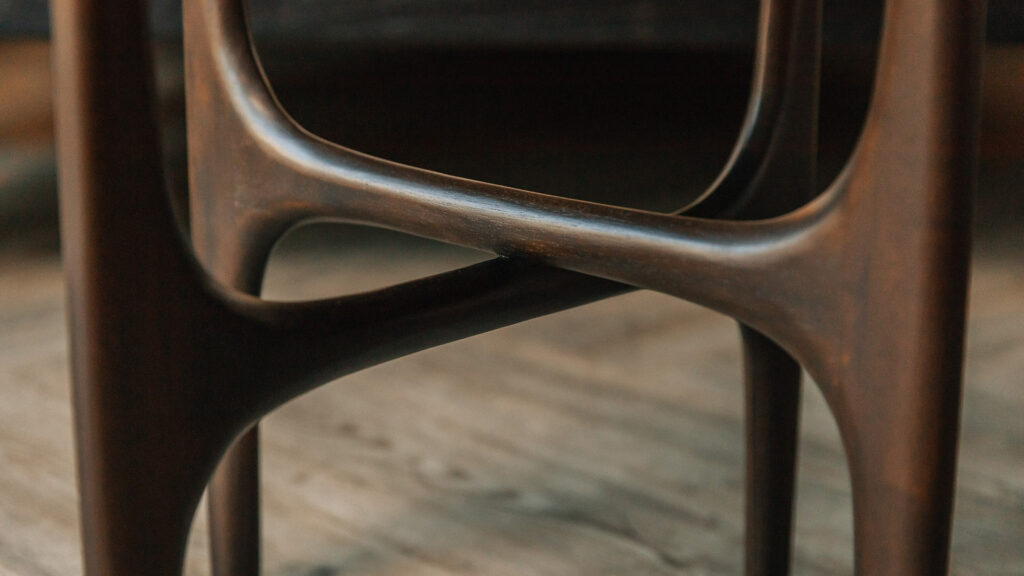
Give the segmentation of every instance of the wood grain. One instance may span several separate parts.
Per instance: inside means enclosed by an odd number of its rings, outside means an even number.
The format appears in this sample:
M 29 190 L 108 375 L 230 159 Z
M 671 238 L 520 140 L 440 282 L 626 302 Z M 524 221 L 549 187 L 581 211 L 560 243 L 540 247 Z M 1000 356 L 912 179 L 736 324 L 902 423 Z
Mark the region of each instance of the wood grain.
M 298 400 L 266 421 L 265 485 L 267 573 L 283 575 L 380 574 L 736 574 L 740 571 L 742 468 L 741 396 L 738 341 L 731 322 L 703 309 L 650 293 L 639 293 L 453 344 L 359 373 Z M 3 228 L 33 213 L 6 203 L 0 233 L 0 558 L 0 576 L 80 574 L 60 261 L 45 230 Z M 952 558 L 954 575 L 1024 574 L 1024 387 L 1024 261 L 1019 252 L 1024 233 L 1024 197 L 1018 193 L 1024 174 L 1018 155 L 1007 153 L 999 170 L 983 170 L 971 312 L 959 484 Z M 321 229 L 298 232 L 277 251 L 269 282 L 274 297 L 292 299 L 363 290 L 477 260 L 475 254 L 381 234 Z M 807 387 L 802 428 L 795 574 L 851 573 L 849 485 L 835 426 L 814 387 Z M 188 574 L 208 574 L 204 521 L 199 519 L 190 545 Z M 1008 98 L 1006 110 L 1016 110 L 1020 99 Z
M 737 574 L 742 565 L 742 398 L 736 330 L 728 319 L 668 297 L 642 292 L 494 332 L 367 370 L 301 398 L 265 420 L 265 556 L 268 574 L 293 575 L 363 574 Z M 0 252 L 0 473 L 0 575 L 45 576 L 80 573 L 59 261 L 54 253 L 22 246 Z M 953 554 L 953 574 L 1020 574 L 1024 569 L 1024 394 L 1019 377 L 1024 365 L 1024 267 L 1019 256 L 991 249 L 984 233 L 978 249 L 972 294 L 964 422 Z M 277 252 L 267 281 L 271 296 L 294 299 L 368 288 L 474 261 L 478 255 L 376 232 L 314 229 L 297 231 Z M 795 560 L 797 574 L 842 574 L 851 572 L 849 484 L 835 426 L 818 392 L 807 386 L 801 442 Z M 208 574 L 204 521 L 197 521 L 190 546 L 188 575 Z

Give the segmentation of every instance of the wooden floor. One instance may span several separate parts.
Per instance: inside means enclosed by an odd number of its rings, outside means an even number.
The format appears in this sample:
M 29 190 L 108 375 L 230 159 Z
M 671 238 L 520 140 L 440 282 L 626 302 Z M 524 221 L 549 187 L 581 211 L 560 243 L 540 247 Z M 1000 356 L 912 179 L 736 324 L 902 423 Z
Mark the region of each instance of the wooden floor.
M 740 574 L 742 563 L 742 412 L 737 333 L 731 320 L 666 296 L 641 292 L 518 325 L 395 361 L 335 382 L 288 405 L 264 422 L 265 573 L 282 576 L 401 575 L 595 575 Z M 52 194 L 0 195 L 0 576 L 63 576 L 81 574 L 60 264 L 52 214 Z M 1024 165 L 1011 154 L 999 169 L 983 171 L 970 319 L 959 482 L 953 548 L 954 575 L 1024 575 L 1024 236 Z M 277 251 L 266 282 L 269 297 L 293 299 L 361 290 L 475 261 L 480 255 L 376 232 L 320 228 L 298 232 Z M 796 575 L 850 574 L 851 570 L 851 512 L 848 475 L 835 426 L 816 388 L 805 387 L 796 530 Z M 209 574 L 203 513 L 196 520 L 187 561 L 189 575 Z M 42 173 L 52 170 L 52 159 L 42 147 L 24 160 Z M 1009 131 L 1000 151 L 1020 145 L 1019 131 Z M 0 169 L 0 190 L 25 189 L 15 184 Z
M 280 575 L 417 574 L 557 575 L 572 574 L 739 574 L 741 565 L 742 426 L 736 331 L 731 322 L 701 308 L 645 291 L 534 321 L 422 353 L 353 375 L 293 402 L 265 422 L 264 500 L 267 573 Z M 48 234 L 10 238 L 0 251 L 0 558 L 0 575 L 45 576 L 80 574 L 60 263 Z M 1024 270 L 1020 255 L 1001 250 L 998 238 L 979 242 L 972 293 L 966 393 L 953 559 L 955 575 L 1024 574 Z M 478 255 L 376 233 L 314 230 L 287 241 L 271 265 L 267 292 L 275 298 L 292 299 L 367 288 L 479 259 Z M 808 385 L 804 405 L 796 547 L 796 574 L 846 574 L 850 572 L 851 514 L 847 473 L 836 430 L 818 391 Z M 188 574 L 206 574 L 205 520 L 199 517 L 189 549 Z

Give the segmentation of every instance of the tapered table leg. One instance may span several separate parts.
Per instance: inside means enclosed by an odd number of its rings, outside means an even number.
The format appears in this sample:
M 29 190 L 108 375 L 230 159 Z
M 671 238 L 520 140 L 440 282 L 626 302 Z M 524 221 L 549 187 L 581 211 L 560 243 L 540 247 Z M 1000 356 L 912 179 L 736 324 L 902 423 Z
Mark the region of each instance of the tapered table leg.
M 214 576 L 257 576 L 260 571 L 260 547 L 259 434 L 258 425 L 248 430 L 230 449 L 220 463 L 208 487 L 209 527 L 212 569 Z
M 798 363 L 768 338 L 747 327 L 742 327 L 746 404 L 746 570 L 746 576 L 782 576 L 788 574 L 790 563 L 794 485 L 797 449 L 801 371 Z

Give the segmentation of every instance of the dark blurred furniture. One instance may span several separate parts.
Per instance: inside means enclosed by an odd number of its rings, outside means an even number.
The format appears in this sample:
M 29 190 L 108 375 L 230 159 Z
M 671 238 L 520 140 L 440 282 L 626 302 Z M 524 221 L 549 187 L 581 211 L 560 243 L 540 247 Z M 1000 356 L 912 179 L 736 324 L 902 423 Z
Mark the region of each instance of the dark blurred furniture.
M 503 0 L 411 0 L 383 2 L 376 0 L 249 0 L 252 24 L 256 38 L 270 42 L 336 44 L 393 42 L 417 45 L 516 45 L 597 46 L 619 45 L 642 46 L 748 46 L 753 42 L 757 16 L 757 3 L 749 0 L 650 0 L 646 1 L 610 0 L 556 2 Z M 826 0 L 824 15 L 824 37 L 828 43 L 854 45 L 872 42 L 879 22 L 878 2 Z M 0 0 L 0 36 L 49 34 L 47 0 Z M 1018 0 L 993 0 L 989 1 L 987 35 L 989 42 L 1024 43 L 1024 4 Z M 154 0 L 150 19 L 158 37 L 181 36 L 181 3 L 174 0 Z

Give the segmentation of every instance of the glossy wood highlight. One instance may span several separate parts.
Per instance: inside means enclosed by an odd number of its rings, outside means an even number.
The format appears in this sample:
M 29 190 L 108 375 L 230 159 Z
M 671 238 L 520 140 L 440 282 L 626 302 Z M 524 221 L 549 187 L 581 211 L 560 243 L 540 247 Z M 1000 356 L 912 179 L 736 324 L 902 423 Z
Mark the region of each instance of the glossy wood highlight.
M 758 221 L 714 220 L 649 213 L 530 193 L 401 166 L 329 144 L 304 132 L 279 109 L 249 49 L 238 3 L 208 0 L 187 3 L 188 78 L 206 78 L 190 88 L 192 188 L 218 191 L 201 197 L 200 212 L 230 227 L 221 240 L 197 233 L 197 251 L 237 266 L 217 273 L 238 276 L 258 268 L 274 240 L 298 220 L 325 217 L 392 228 L 511 257 L 376 292 L 324 301 L 290 304 L 263 302 L 203 273 L 179 240 L 162 188 L 141 10 L 136 3 L 54 0 L 62 204 L 69 290 L 86 572 L 113 576 L 180 573 L 184 538 L 203 487 L 226 447 L 261 415 L 329 379 L 424 348 L 566 307 L 551 300 L 551 277 L 576 279 L 580 303 L 620 290 L 609 280 L 665 292 L 724 312 L 765 335 L 803 364 L 821 387 L 836 417 L 850 461 L 855 507 L 857 575 L 939 575 L 947 570 L 959 407 L 971 189 L 974 183 L 978 71 L 983 1 L 889 0 L 873 103 L 861 141 L 844 173 L 822 196 L 783 216 Z M 552 269 L 537 273 L 538 262 L 607 279 L 599 281 Z
M 772 1 L 763 2 L 757 54 L 747 115 L 735 148 L 719 178 L 693 205 L 682 210 L 687 214 L 751 219 L 778 216 L 805 203 L 814 193 L 820 47 L 821 1 Z M 264 222 L 281 217 L 258 207 L 267 193 L 251 189 L 251 184 L 235 185 L 230 196 L 222 191 L 226 183 L 212 180 L 252 170 L 252 165 L 227 165 L 207 155 L 209 111 L 191 99 L 192 224 L 198 256 L 222 282 L 249 293 L 258 294 L 266 253 L 282 231 L 302 222 L 298 218 L 277 223 Z M 750 434 L 750 450 L 760 455 L 763 462 L 778 461 L 779 465 L 763 465 L 750 468 L 757 480 L 749 483 L 749 557 L 774 559 L 766 562 L 751 561 L 750 575 L 787 572 L 793 484 L 797 393 L 780 396 L 776 403 L 751 402 L 751 419 L 774 422 L 779 434 Z M 254 460 L 259 431 L 255 429 L 242 439 L 239 455 L 230 452 L 210 486 L 212 554 L 217 575 L 259 574 L 257 473 L 239 463 Z M 747 386 L 797 391 L 800 373 L 787 368 L 796 364 L 754 332 L 745 329 L 744 338 L 759 342 L 748 348 L 747 361 L 751 366 Z M 210 67 L 211 55 L 202 49 L 211 40 L 194 37 L 192 18 L 186 39 L 190 57 L 188 83 L 194 93 L 219 84 Z M 551 305 L 566 308 L 580 304 L 579 282 L 589 281 L 584 277 L 549 278 L 550 269 L 527 272 L 551 283 Z M 237 50 L 245 50 L 241 4 L 223 3 L 235 32 L 222 37 Z M 266 229 L 249 234 L 234 231 L 241 220 L 258 220 L 253 226 Z M 592 280 L 597 286 L 606 285 L 609 295 L 621 293 L 625 288 Z M 245 140 L 245 135 L 227 132 L 216 138 Z

